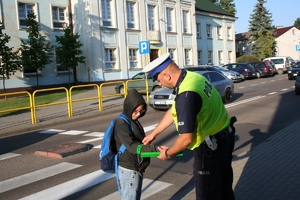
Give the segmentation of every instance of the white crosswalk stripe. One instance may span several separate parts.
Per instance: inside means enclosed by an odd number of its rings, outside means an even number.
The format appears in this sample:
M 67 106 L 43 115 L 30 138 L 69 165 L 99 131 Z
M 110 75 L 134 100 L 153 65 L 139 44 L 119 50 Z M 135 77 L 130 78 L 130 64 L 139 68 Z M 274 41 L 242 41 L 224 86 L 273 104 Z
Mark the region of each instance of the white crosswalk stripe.
M 0 182 L 0 193 L 4 192 L 23 186 L 31 183 L 37 181 L 56 175 L 79 167 L 82 165 L 80 165 L 65 162 L 52 166 L 39 170 L 29 173 Z
M 20 156 L 20 154 L 12 153 L 8 153 L 0 155 L 0 161 L 3 160 L 4 160 L 18 156 Z
M 148 179 L 143 179 L 142 195 L 141 199 L 145 199 L 151 196 L 156 193 L 161 191 L 172 185 L 172 184 L 159 181 L 155 181 Z M 115 200 L 120 199 L 118 192 L 115 192 L 111 194 L 106 196 L 107 197 L 100 198 L 100 200 Z

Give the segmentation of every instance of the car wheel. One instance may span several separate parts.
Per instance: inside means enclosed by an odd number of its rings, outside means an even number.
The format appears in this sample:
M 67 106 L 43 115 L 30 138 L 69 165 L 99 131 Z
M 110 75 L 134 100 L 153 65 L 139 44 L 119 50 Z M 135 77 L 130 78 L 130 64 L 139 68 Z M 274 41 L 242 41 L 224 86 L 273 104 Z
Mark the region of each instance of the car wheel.
M 257 78 L 261 78 L 261 73 L 259 72 L 256 73 Z
M 162 87 L 157 85 L 153 87 L 152 90 L 153 91 L 155 91 L 161 88 Z
M 279 75 L 282 75 L 283 73 L 283 69 L 278 69 L 277 71 Z
M 228 103 L 232 101 L 232 95 L 233 93 L 231 89 L 229 87 L 227 90 L 226 88 L 225 94 L 223 98 L 223 102 L 226 103 Z
M 119 92 L 120 94 L 124 94 L 124 86 L 123 85 L 119 87 Z

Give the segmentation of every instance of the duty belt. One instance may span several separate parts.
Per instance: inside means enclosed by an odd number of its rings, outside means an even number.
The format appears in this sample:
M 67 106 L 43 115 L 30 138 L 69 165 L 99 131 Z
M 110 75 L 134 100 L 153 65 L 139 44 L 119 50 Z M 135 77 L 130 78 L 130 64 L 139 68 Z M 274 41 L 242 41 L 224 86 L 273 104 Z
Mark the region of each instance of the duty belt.
M 219 139 L 219 141 L 228 136 L 232 131 L 232 129 L 230 125 L 228 128 L 222 130 L 214 135 L 211 136 L 216 138 L 215 139 L 218 141 Z

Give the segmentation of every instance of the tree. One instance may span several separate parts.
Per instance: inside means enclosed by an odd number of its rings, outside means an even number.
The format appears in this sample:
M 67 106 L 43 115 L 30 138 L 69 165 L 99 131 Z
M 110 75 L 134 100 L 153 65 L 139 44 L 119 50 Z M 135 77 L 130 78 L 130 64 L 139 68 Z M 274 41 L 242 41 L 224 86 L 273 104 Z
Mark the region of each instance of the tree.
M 10 40 L 11 37 L 4 33 L 3 32 L 3 25 L 1 21 L 0 23 L 0 75 L 2 76 L 3 80 L 3 87 L 4 93 L 6 92 L 5 85 L 5 80 L 8 79 L 9 79 L 10 75 L 14 74 L 15 72 L 16 71 L 21 68 L 19 60 L 19 55 L 18 57 L 17 51 L 13 52 L 13 48 L 8 46 L 7 45 Z
M 68 69 L 69 73 L 69 88 L 70 86 L 70 70 L 75 68 L 78 64 L 79 63 L 84 63 L 85 57 L 80 55 L 82 55 L 82 50 L 79 48 L 83 46 L 83 44 L 77 39 L 80 37 L 77 33 L 74 35 L 71 30 L 69 26 L 67 26 L 64 30 L 64 35 L 62 36 L 56 36 L 56 42 L 60 45 L 56 47 L 56 53 L 58 62 L 65 68 Z
M 294 26 L 300 30 L 300 18 L 297 18 L 294 23 Z
M 267 54 L 271 53 L 270 57 L 276 53 L 275 29 L 276 28 L 272 26 L 272 14 L 270 14 L 268 10 L 264 7 L 264 3 L 266 3 L 266 0 L 258 0 L 257 4 L 256 4 L 252 14 L 251 14 L 249 22 L 249 43 L 252 44 L 251 53 L 251 54 L 260 58 L 265 58 L 263 54 Z M 265 43 L 266 39 L 273 45 L 267 45 L 267 47 L 265 47 Z M 263 50 L 261 49 L 264 45 L 265 48 L 271 48 L 269 49 L 265 49 Z
M 233 0 L 209 0 L 219 6 L 228 12 L 235 15 L 236 13 L 235 3 L 233 3 Z
M 27 17 L 25 21 L 27 28 L 28 29 L 25 31 L 29 33 L 28 40 L 22 40 L 21 38 L 21 47 L 19 50 L 21 53 L 21 61 L 23 68 L 23 70 L 28 70 L 33 72 L 36 74 L 37 86 L 38 88 L 39 86 L 39 73 L 45 65 L 49 64 L 53 61 L 51 59 L 53 55 L 52 51 L 54 47 L 50 45 L 50 42 L 46 42 L 46 36 L 41 35 L 39 31 L 39 25 L 37 21 L 35 20 L 36 16 L 33 12 L 27 14 Z

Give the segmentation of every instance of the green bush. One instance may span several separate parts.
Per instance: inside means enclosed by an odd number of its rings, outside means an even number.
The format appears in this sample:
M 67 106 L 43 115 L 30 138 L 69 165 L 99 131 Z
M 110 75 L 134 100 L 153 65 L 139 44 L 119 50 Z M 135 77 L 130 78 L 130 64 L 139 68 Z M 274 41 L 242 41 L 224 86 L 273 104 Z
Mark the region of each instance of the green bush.
M 260 59 L 254 56 L 250 55 L 245 55 L 238 57 L 236 60 L 237 63 L 250 62 L 255 62 L 260 61 Z

